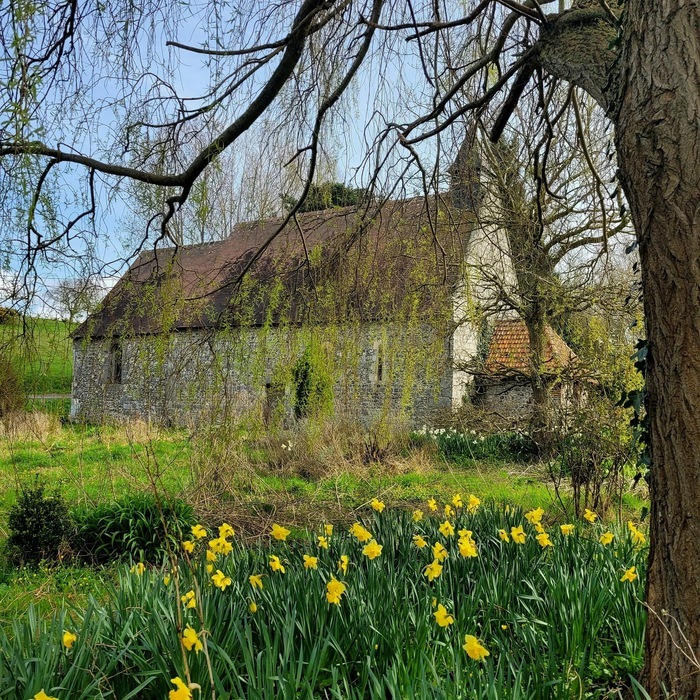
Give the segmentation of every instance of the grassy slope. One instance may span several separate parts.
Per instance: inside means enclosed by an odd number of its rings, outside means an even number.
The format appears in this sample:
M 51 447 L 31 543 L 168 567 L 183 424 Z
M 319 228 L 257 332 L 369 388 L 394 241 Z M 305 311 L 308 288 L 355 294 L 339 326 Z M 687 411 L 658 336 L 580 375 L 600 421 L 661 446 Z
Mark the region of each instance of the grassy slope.
M 0 348 L 4 352 L 9 352 L 22 376 L 24 388 L 28 394 L 55 393 L 70 393 L 72 378 L 72 345 L 69 335 L 74 327 L 62 321 L 51 319 L 29 318 L 25 329 L 21 324 L 0 324 Z

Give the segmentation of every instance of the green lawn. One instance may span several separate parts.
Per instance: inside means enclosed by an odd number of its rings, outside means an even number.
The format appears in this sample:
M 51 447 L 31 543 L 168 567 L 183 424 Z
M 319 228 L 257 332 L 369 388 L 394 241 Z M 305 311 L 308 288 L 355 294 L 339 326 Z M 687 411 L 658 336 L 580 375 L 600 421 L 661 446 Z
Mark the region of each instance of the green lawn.
M 59 320 L 35 318 L 27 318 L 24 327 L 21 322 L 0 324 L 0 349 L 4 353 L 8 353 L 21 375 L 25 391 L 29 394 L 56 393 L 70 393 L 72 380 L 72 343 L 69 336 L 75 326 Z

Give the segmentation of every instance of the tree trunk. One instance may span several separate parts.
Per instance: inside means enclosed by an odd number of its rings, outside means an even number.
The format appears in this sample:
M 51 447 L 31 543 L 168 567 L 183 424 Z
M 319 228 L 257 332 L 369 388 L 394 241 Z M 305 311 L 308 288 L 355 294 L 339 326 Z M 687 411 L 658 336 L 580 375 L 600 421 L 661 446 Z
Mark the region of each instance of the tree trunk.
M 652 459 L 651 488 L 651 543 L 647 587 L 648 619 L 646 639 L 645 684 L 653 699 L 664 697 L 664 688 L 673 698 L 700 699 L 700 9 L 697 0 L 628 0 L 621 60 L 621 95 L 616 131 L 621 176 L 639 238 L 648 341 L 648 390 Z
M 525 319 L 525 324 L 527 328 L 530 348 L 530 382 L 532 393 L 532 411 L 530 421 L 530 432 L 542 451 L 546 453 L 550 450 L 552 440 L 549 384 L 545 372 L 546 319 L 543 308 L 535 303 L 535 309 L 530 309 Z

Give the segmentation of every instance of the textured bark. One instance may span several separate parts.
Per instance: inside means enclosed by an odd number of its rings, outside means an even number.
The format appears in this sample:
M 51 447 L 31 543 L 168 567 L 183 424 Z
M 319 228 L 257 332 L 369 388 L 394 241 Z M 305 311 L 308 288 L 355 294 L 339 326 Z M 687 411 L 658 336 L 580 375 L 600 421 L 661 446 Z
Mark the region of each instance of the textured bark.
M 651 512 L 651 545 L 647 589 L 649 616 L 646 639 L 645 684 L 653 699 L 664 697 L 664 688 L 675 698 L 700 699 L 700 10 L 697 0 L 628 0 L 621 59 L 621 92 L 616 134 L 621 174 L 639 239 L 649 348 L 648 387 L 652 455 Z

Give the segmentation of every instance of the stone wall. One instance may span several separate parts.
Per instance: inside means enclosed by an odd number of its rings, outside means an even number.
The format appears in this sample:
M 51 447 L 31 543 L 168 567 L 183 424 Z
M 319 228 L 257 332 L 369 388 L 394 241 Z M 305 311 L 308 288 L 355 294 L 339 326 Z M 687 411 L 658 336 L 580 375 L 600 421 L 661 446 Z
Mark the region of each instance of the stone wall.
M 292 421 L 295 391 L 293 369 L 306 348 L 316 347 L 315 355 L 332 388 L 332 410 L 368 423 L 381 415 L 402 416 L 417 424 L 431 421 L 434 416 L 452 408 L 455 390 L 448 351 L 454 346 L 430 326 L 408 328 L 395 324 L 371 324 L 350 328 L 331 327 L 299 328 L 248 328 L 221 332 L 199 331 L 118 339 L 79 340 L 74 343 L 74 371 L 72 416 L 75 420 L 97 422 L 135 417 L 180 425 L 249 412 L 268 420 Z M 115 377 L 115 363 L 121 354 L 120 377 Z

